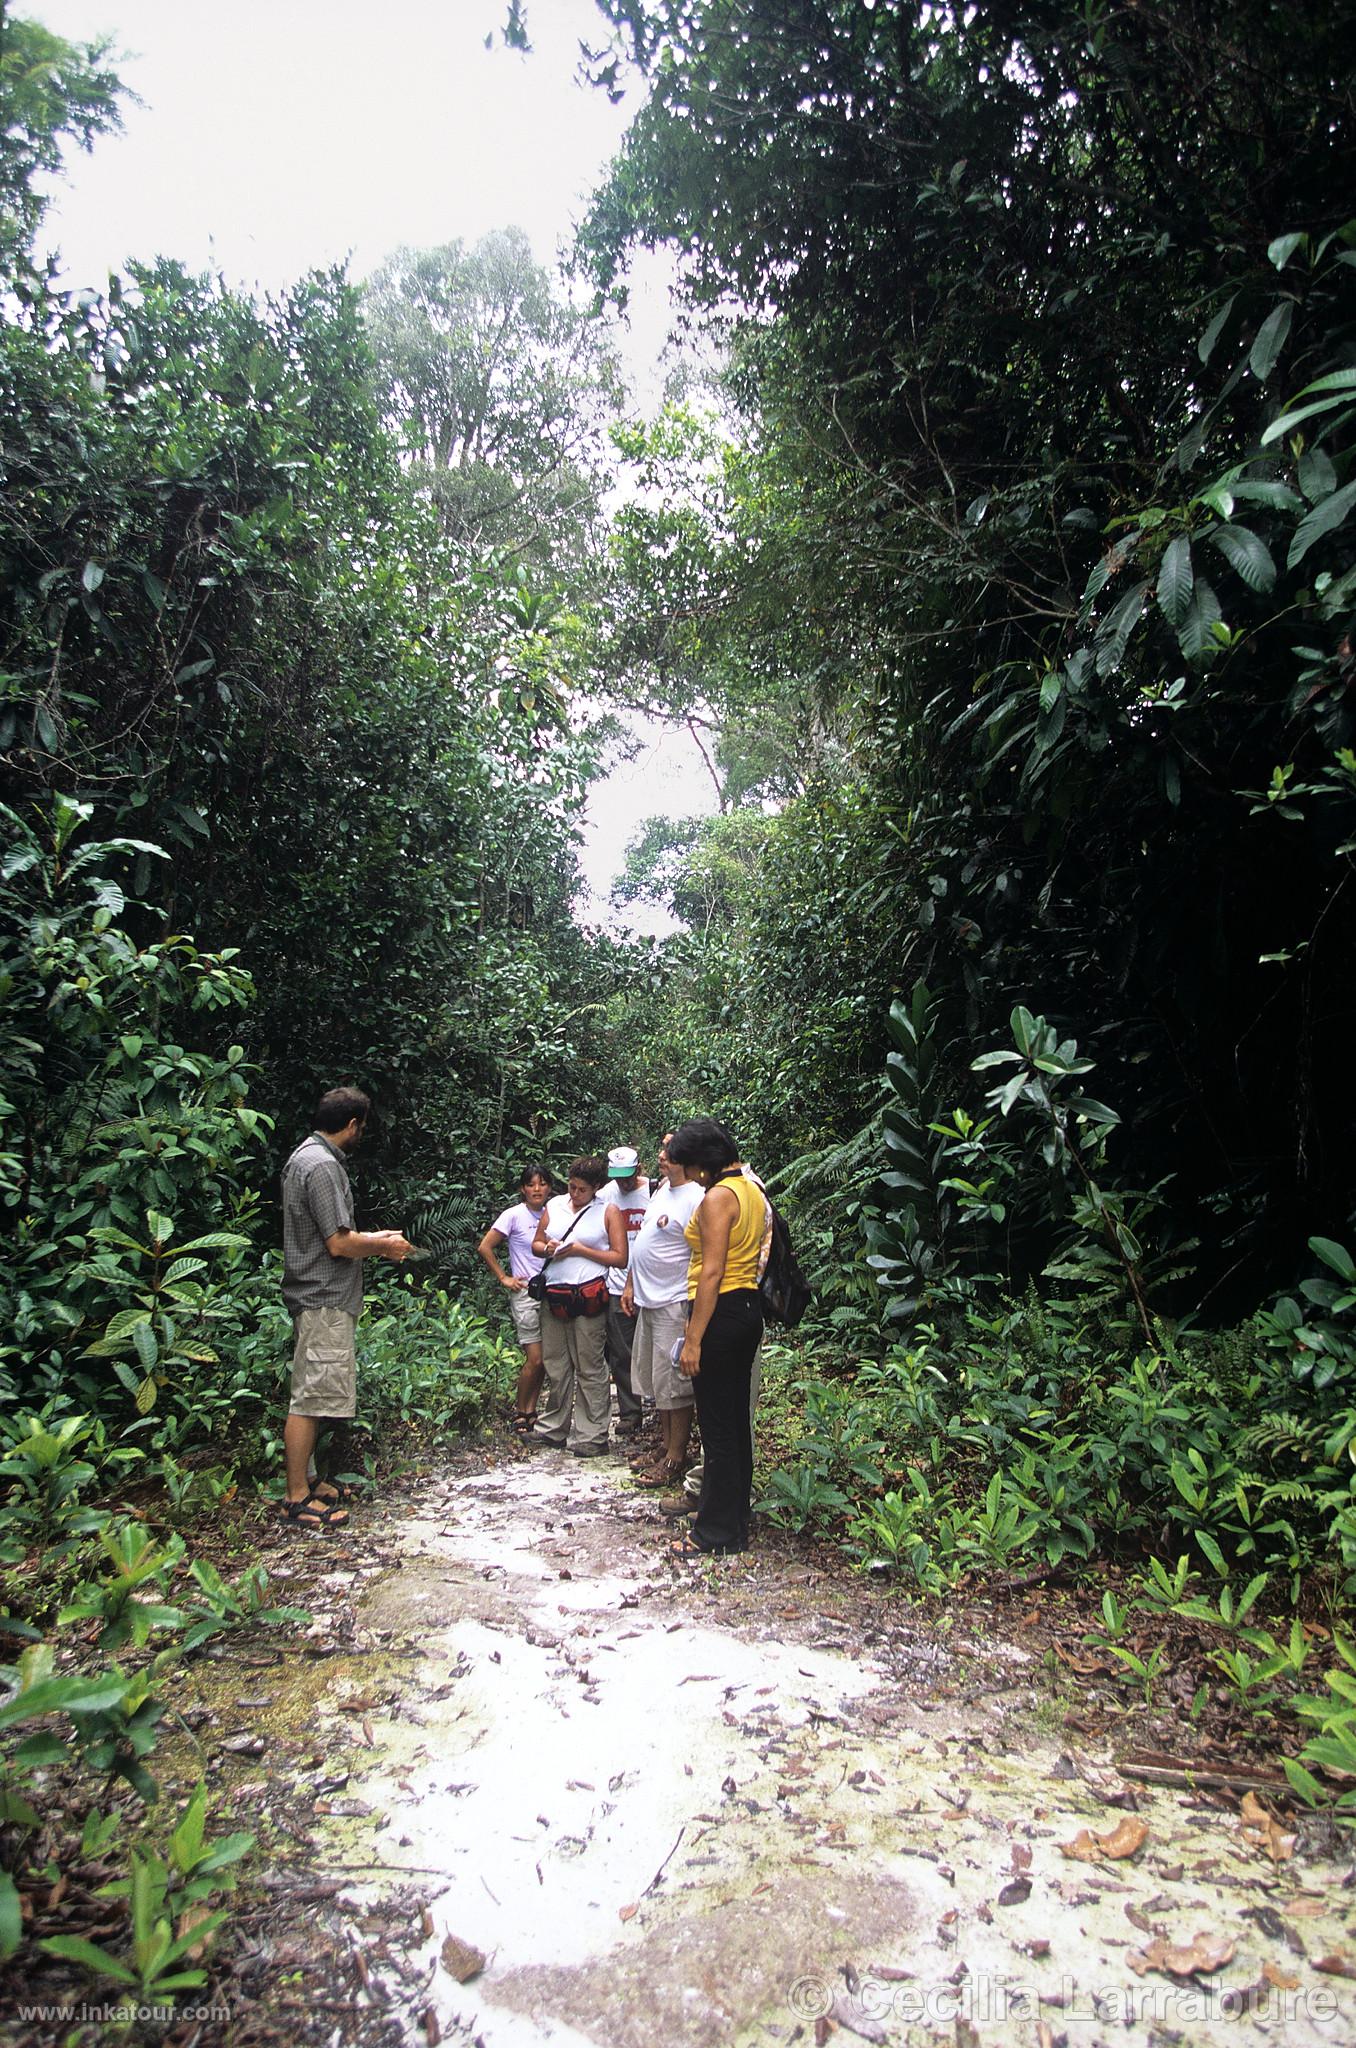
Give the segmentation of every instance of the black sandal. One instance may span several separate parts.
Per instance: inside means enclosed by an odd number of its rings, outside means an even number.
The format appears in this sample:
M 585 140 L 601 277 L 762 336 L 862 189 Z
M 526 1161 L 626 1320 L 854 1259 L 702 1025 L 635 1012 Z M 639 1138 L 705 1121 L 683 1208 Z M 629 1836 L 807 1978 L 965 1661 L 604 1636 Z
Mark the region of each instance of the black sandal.
M 535 1412 L 527 1413 L 518 1412 L 512 1417 L 511 1428 L 513 1433 L 526 1437 L 531 1435 L 536 1425 L 536 1417 Z
M 312 1493 L 300 1500 L 284 1499 L 280 1505 L 280 1514 L 283 1521 L 289 1525 L 321 1532 L 346 1525 L 349 1519 L 348 1510 L 336 1504 L 328 1505 L 318 1496 Z

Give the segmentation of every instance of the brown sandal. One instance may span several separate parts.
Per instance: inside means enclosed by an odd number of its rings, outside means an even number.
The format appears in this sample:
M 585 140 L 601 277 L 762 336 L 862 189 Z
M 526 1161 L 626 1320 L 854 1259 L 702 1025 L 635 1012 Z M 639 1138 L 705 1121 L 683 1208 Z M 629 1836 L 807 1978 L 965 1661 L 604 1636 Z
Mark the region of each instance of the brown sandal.
M 637 1475 L 634 1482 L 637 1487 L 646 1490 L 662 1490 L 680 1483 L 687 1468 L 685 1461 L 666 1459 L 648 1471 Z

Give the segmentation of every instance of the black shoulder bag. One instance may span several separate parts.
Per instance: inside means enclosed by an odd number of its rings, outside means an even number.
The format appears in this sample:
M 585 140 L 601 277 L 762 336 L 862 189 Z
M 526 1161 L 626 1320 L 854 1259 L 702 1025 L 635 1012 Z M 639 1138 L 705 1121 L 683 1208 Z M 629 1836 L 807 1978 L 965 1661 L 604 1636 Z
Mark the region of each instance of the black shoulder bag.
M 530 1298 L 542 1303 L 546 1298 L 547 1290 L 546 1270 L 554 1256 L 558 1255 L 559 1247 L 586 1213 L 590 1204 L 586 1204 L 574 1217 L 558 1241 L 557 1253 L 547 1255 L 540 1270 L 529 1278 L 526 1290 Z

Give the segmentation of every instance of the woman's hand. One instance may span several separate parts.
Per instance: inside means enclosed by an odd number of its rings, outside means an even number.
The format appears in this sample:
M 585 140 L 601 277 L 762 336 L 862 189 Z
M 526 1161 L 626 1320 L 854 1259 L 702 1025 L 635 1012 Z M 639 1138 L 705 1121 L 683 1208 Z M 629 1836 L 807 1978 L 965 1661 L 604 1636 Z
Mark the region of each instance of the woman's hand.
M 693 1379 L 700 1375 L 701 1340 L 688 1335 L 685 1340 L 679 1360 L 679 1370 L 682 1376 Z
M 514 1275 L 505 1279 L 504 1284 L 507 1290 L 514 1292 L 522 1291 L 526 1286 L 526 1280 L 521 1276 Z

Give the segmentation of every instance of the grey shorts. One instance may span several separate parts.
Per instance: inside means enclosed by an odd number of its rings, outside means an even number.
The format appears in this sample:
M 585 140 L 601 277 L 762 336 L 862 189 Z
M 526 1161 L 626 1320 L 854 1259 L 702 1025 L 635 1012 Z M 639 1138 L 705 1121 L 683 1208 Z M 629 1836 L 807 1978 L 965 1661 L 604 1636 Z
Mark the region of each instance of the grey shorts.
M 300 1311 L 295 1318 L 295 1342 L 292 1365 L 290 1413 L 306 1417 L 351 1418 L 356 1409 L 355 1317 L 340 1308 L 327 1307 Z
M 694 1404 L 693 1382 L 679 1373 L 671 1358 L 673 1344 L 684 1336 L 687 1322 L 687 1303 L 685 1299 L 676 1303 L 638 1310 L 632 1354 L 633 1385 L 653 1398 L 661 1410 L 672 1410 L 690 1407 Z
M 524 1348 L 531 1344 L 540 1344 L 542 1340 L 542 1305 L 524 1290 L 509 1291 L 508 1298 L 510 1312 L 519 1345 Z

